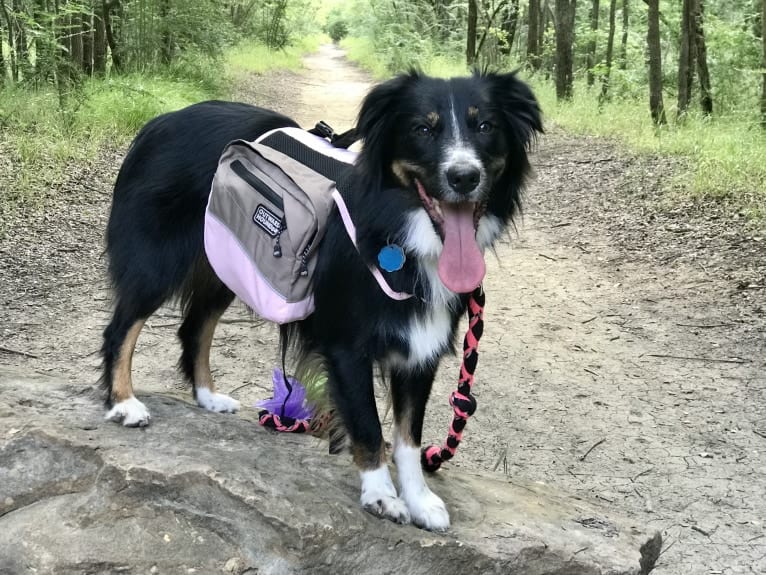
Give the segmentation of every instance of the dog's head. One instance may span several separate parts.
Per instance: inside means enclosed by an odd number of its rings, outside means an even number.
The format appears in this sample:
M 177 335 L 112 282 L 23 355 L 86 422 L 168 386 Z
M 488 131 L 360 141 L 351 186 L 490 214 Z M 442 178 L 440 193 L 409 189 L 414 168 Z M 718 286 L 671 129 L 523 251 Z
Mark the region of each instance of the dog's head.
M 445 285 L 454 291 L 469 291 L 483 279 L 484 263 L 481 253 L 495 238 L 517 209 L 523 180 L 528 171 L 527 148 L 537 133 L 542 132 L 540 108 L 530 89 L 513 74 L 475 74 L 471 77 L 442 80 L 412 72 L 397 77 L 374 88 L 362 104 L 357 129 L 364 142 L 360 163 L 370 176 L 380 179 L 382 189 L 394 187 L 408 189 L 430 219 L 438 241 L 439 272 Z

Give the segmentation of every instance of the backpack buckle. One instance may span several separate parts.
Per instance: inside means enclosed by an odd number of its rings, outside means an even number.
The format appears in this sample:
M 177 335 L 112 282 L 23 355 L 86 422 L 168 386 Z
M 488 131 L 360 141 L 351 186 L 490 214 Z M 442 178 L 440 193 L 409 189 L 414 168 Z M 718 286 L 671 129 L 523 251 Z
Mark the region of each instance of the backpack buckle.
M 334 130 L 328 124 L 323 121 L 319 121 L 315 126 L 310 132 L 321 137 L 332 141 L 335 134 Z

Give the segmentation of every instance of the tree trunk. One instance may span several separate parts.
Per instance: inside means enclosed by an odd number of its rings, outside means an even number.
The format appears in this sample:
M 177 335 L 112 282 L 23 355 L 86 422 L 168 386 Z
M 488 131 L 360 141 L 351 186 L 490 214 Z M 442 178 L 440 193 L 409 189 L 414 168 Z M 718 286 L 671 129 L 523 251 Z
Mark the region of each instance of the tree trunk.
M 572 99 L 573 91 L 573 55 L 574 27 L 576 0 L 555 0 L 556 20 L 556 87 L 557 101 Z
M 538 59 L 539 63 L 538 67 L 545 70 L 545 79 L 548 81 L 555 68 L 555 56 L 546 58 L 542 55 L 547 52 L 546 47 L 546 35 L 550 24 L 553 20 L 553 14 L 549 4 L 550 0 L 545 0 L 540 6 L 540 12 L 538 28 L 538 48 L 540 55 Z
M 704 115 L 711 115 L 713 111 L 713 103 L 711 83 L 707 62 L 707 52 L 704 31 L 704 5 L 703 0 L 693 0 L 693 22 L 694 40 L 700 88 L 700 103 Z
M 106 70 L 106 59 L 107 51 L 106 36 L 103 18 L 100 14 L 94 14 L 93 64 L 93 71 L 95 75 L 103 75 Z
M 528 13 L 527 53 L 527 60 L 533 70 L 538 70 L 540 66 L 540 47 L 539 42 L 540 6 L 539 0 L 529 0 Z
M 69 28 L 68 26 L 70 56 L 69 61 L 69 75 L 72 80 L 79 81 L 82 69 L 83 55 L 82 15 L 78 13 L 69 14 Z
M 596 63 L 596 48 L 597 50 L 596 34 L 598 30 L 599 18 L 599 0 L 592 0 L 590 15 L 590 23 L 591 37 L 588 44 L 586 60 L 587 76 L 587 86 L 593 86 L 595 79 L 593 68 Z
M 14 23 L 6 6 L 4 0 L 0 0 L 0 9 L 1 9 L 6 23 L 7 31 L 10 73 L 11 81 L 14 81 L 18 75 L 18 68 L 16 60 L 16 54 L 14 40 L 15 36 L 13 32 L 14 28 Z
M 616 10 L 616 0 L 610 0 L 609 21 L 609 27 L 607 48 L 606 55 L 606 70 L 602 82 L 600 100 L 603 101 L 607 99 L 612 66 L 615 30 Z
M 162 29 L 161 38 L 161 60 L 164 65 L 170 65 L 173 55 L 173 44 L 172 35 L 170 29 L 171 23 L 169 22 L 170 8 L 170 0 L 161 0 L 160 5 L 160 16 Z
M 649 99 L 651 115 L 653 120 L 656 125 L 666 124 L 666 118 L 663 101 L 662 90 L 661 52 L 659 18 L 659 0 L 644 0 L 648 5 L 648 19 L 647 38 L 648 54 L 649 76 L 649 87 L 650 95 Z
M 762 51 L 762 60 L 761 64 L 762 72 L 762 80 L 761 109 L 761 126 L 766 130 L 766 0 L 762 0 L 761 29 Z
M 89 77 L 93 75 L 94 34 L 93 15 L 90 11 L 82 14 L 82 69 L 84 74 Z
M 3 23 L 0 19 L 0 89 L 5 85 L 6 77 L 6 69 L 4 52 L 3 29 Z
M 504 34 L 505 43 L 501 47 L 500 52 L 506 56 L 511 53 L 511 51 L 515 37 L 518 23 L 519 9 L 519 0 L 510 0 L 510 4 L 506 8 L 504 12 L 504 17 L 502 25 L 502 29 Z
M 13 0 L 15 31 L 15 43 L 17 67 L 17 81 L 23 79 L 28 80 L 31 78 L 33 69 L 29 54 L 27 42 L 27 33 L 26 29 L 27 21 L 27 16 L 24 4 L 19 0 Z
M 682 9 L 681 32 L 679 52 L 678 71 L 677 116 L 680 117 L 684 116 L 688 110 L 691 99 L 691 94 L 694 66 L 693 68 L 692 23 L 692 8 L 693 0 L 682 0 Z
M 112 64 L 115 71 L 119 73 L 123 71 L 123 61 L 121 52 L 112 26 L 111 17 L 111 13 L 112 9 L 119 6 L 119 0 L 110 0 L 112 1 L 103 0 L 102 9 L 102 15 L 104 24 L 106 40 L 111 54 Z
M 476 47 L 477 25 L 478 11 L 477 0 L 469 0 L 468 7 L 467 33 L 466 52 L 466 60 L 468 67 L 473 66 L 476 60 Z
M 621 70 L 625 70 L 627 66 L 627 46 L 629 26 L 629 0 L 622 0 L 622 36 L 621 41 L 620 64 L 619 66 Z

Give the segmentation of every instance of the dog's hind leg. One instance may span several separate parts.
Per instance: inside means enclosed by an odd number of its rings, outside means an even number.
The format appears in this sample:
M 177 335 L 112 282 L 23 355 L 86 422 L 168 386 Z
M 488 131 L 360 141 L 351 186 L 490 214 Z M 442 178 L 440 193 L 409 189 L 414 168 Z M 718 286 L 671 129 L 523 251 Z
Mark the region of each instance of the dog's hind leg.
M 217 392 L 210 368 L 210 351 L 216 326 L 220 318 L 233 300 L 234 295 L 213 273 L 206 261 L 198 263 L 187 288 L 184 298 L 184 320 L 178 332 L 183 348 L 179 366 L 185 377 L 192 383 L 194 396 L 198 404 L 209 411 L 234 413 L 239 410 L 240 403 L 229 396 Z
M 104 332 L 104 340 L 102 348 L 103 364 L 102 386 L 107 392 L 106 405 L 111 408 L 106 415 L 106 419 L 120 422 L 127 427 L 142 427 L 149 424 L 150 416 L 144 404 L 135 398 L 133 391 L 131 370 L 133 356 L 138 336 L 146 320 L 161 303 L 161 299 L 157 299 L 156 304 L 147 305 L 142 309 L 138 309 L 119 297 L 113 317 Z
M 426 368 L 411 372 L 394 368 L 391 373 L 391 387 L 395 422 L 394 431 L 394 451 L 393 458 L 396 465 L 401 497 L 405 501 L 413 523 L 425 529 L 436 531 L 446 530 L 450 526 L 449 514 L 443 501 L 431 491 L 425 481 L 421 466 L 421 438 L 425 409 L 435 375 L 435 370 Z

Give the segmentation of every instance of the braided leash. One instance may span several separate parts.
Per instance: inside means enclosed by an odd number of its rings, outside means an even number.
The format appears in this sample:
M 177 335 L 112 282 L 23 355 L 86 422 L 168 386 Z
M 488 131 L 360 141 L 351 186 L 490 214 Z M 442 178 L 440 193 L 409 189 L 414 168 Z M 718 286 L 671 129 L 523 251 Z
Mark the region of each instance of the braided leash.
M 464 339 L 463 350 L 463 356 L 457 390 L 451 393 L 449 401 L 454 413 L 447 438 L 442 448 L 432 445 L 422 450 L 421 463 L 424 470 L 430 472 L 434 472 L 438 470 L 443 462 L 451 459 L 455 454 L 462 438 L 463 431 L 468 419 L 475 411 L 477 406 L 475 397 L 471 393 L 471 389 L 474 382 L 474 375 L 478 360 L 478 344 L 483 331 L 483 315 L 485 300 L 485 295 L 480 285 L 471 295 L 468 304 L 467 312 L 469 319 L 469 326 Z
M 280 416 L 265 410 L 259 411 L 259 424 L 263 426 L 279 432 L 298 433 L 306 433 L 310 431 L 312 422 L 308 419 L 297 419 L 287 416 Z

